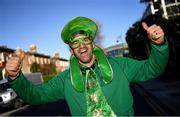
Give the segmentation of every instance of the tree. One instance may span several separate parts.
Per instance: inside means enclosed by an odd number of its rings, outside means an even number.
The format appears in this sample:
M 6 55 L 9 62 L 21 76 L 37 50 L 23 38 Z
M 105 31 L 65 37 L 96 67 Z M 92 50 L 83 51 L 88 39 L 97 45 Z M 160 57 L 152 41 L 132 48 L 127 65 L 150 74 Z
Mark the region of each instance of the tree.
M 52 61 L 50 64 L 46 64 L 41 67 L 41 71 L 43 75 L 56 74 L 56 67 L 53 63 Z
M 95 44 L 99 46 L 100 47 L 102 47 L 103 35 L 101 35 L 102 27 L 102 26 L 97 20 L 96 23 L 98 27 L 97 33 L 95 39 L 94 40 Z
M 147 36 L 146 32 L 143 28 L 141 24 L 141 22 L 145 22 L 150 26 L 154 24 L 161 26 L 169 42 L 169 44 L 170 50 L 169 48 L 170 54 L 170 59 L 174 59 L 175 57 L 175 43 L 179 43 L 177 39 L 179 38 L 178 27 L 179 26 L 177 22 L 178 22 L 179 17 L 170 19 L 168 20 L 163 18 L 162 16 L 158 15 L 150 15 L 145 18 L 145 19 L 135 22 L 128 30 L 126 34 L 126 40 L 128 44 L 130 53 L 130 57 L 138 59 L 145 59 L 149 56 L 150 48 L 151 50 L 150 42 Z
M 35 62 L 31 65 L 30 71 L 33 73 L 38 72 L 42 71 L 40 69 L 40 65 Z
M 125 38 L 128 44 L 129 48 L 129 56 L 133 58 L 141 60 L 143 59 L 147 59 L 148 55 L 149 57 L 149 52 L 151 48 L 150 47 L 150 43 L 147 37 L 146 31 L 145 31 L 141 25 L 141 23 L 142 22 L 138 21 L 136 22 L 132 25 L 133 26 L 129 28 L 126 34 L 126 37 Z
M 156 24 L 160 26 L 163 30 L 166 38 L 169 43 L 169 61 L 166 70 L 168 71 L 167 73 L 173 72 L 171 73 L 174 73 L 170 75 L 173 75 L 178 76 L 180 67 L 180 30 L 179 32 L 180 27 L 179 20 L 180 20 L 180 16 L 170 17 L 168 20 L 163 18 L 159 15 L 152 15 L 148 16 L 144 19 L 140 21 L 135 22 L 128 30 L 126 34 L 126 40 L 128 44 L 129 47 L 130 57 L 138 59 L 144 59 L 148 58 L 151 48 L 149 38 L 148 40 L 147 35 L 143 28 L 141 24 L 142 21 L 144 21 L 150 26 L 155 23 Z

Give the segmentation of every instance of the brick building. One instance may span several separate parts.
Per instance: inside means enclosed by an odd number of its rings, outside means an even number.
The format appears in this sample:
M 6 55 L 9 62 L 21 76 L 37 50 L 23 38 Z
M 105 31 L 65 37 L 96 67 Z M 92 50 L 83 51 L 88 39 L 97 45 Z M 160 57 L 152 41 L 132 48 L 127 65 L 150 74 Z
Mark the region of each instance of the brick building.
M 37 48 L 35 44 L 31 44 L 33 45 L 30 45 L 30 51 L 26 52 L 25 53 L 25 57 L 23 58 L 22 67 L 22 72 L 25 73 L 31 73 L 31 67 L 33 63 L 37 63 L 40 67 L 42 69 L 46 67 L 46 68 L 52 64 L 53 62 L 56 68 L 56 73 L 64 71 L 68 66 L 69 65 L 69 61 L 63 58 L 59 58 L 59 53 L 56 52 L 54 57 L 52 58 L 48 55 L 42 54 L 37 52 Z M 18 47 L 17 46 L 16 50 L 9 48 L 8 48 L 5 46 L 0 46 L 0 76 L 1 74 L 0 78 L 1 80 L 4 76 L 4 68 L 7 61 L 11 56 L 20 54 L 23 51 Z

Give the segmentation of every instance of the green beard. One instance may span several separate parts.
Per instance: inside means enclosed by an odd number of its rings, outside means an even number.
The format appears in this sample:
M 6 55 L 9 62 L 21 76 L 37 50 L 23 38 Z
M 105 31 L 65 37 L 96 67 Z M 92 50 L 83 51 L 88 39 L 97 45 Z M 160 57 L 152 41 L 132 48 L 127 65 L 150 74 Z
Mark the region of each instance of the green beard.
M 104 82 L 105 84 L 106 82 L 106 84 L 111 82 L 113 77 L 113 71 L 109 62 L 107 58 L 104 53 L 99 47 L 95 46 L 93 49 L 93 52 L 96 57 L 97 62 L 101 72 L 102 78 Z M 74 87 L 77 91 L 83 92 L 85 89 L 85 85 L 83 81 L 78 60 L 76 56 L 72 55 L 70 58 L 70 72 L 71 82 Z

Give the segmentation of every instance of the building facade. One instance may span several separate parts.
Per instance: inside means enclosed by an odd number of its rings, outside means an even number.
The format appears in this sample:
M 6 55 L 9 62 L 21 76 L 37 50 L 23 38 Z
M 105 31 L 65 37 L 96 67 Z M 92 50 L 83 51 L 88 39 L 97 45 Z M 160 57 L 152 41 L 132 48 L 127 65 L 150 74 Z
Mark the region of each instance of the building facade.
M 56 52 L 54 54 L 54 58 L 53 56 L 52 60 L 56 67 L 56 72 L 59 73 L 65 70 L 69 65 L 69 61 L 67 59 L 61 58 L 60 59 L 59 54 L 60 53 Z
M 112 57 L 123 56 L 127 56 L 129 51 L 128 50 L 128 46 L 125 42 L 125 44 L 117 44 L 104 49 L 104 51 L 106 54 L 107 55 Z
M 146 3 L 147 5 L 147 7 L 143 15 L 143 19 L 144 18 L 149 15 L 151 14 L 155 15 L 153 14 L 159 14 L 163 16 L 163 17 L 167 19 L 171 17 L 180 16 L 180 0 L 140 0 L 141 3 Z
M 0 80 L 5 78 L 5 68 L 4 70 L 6 62 L 12 55 L 13 57 L 13 53 L 16 51 L 14 49 L 8 48 L 5 46 L 0 46 Z
M 55 67 L 57 73 L 64 71 L 69 65 L 69 61 L 63 58 L 59 58 L 59 53 L 58 56 L 56 55 L 52 58 L 48 55 L 42 54 L 37 52 L 37 48 L 36 45 L 32 44 L 31 46 L 30 44 L 30 51 L 26 52 L 25 51 L 25 55 L 22 61 L 22 69 L 21 69 L 23 73 L 29 73 L 33 72 L 31 70 L 32 65 L 35 63 L 40 67 L 41 71 L 44 71 L 50 73 L 49 71 L 51 71 L 53 66 L 54 67 Z M 14 55 L 18 55 L 22 52 L 24 52 L 18 47 L 17 46 L 16 50 L 9 48 L 8 48 L 5 46 L 0 46 L 0 79 L 6 78 L 5 77 L 5 65 L 8 59 Z
M 43 68 L 47 65 L 50 65 L 51 59 L 49 55 L 39 54 L 41 53 L 36 53 L 26 52 L 25 56 L 23 60 L 22 72 L 23 71 L 25 73 L 31 73 L 31 66 L 35 63 L 36 63 L 42 68 Z

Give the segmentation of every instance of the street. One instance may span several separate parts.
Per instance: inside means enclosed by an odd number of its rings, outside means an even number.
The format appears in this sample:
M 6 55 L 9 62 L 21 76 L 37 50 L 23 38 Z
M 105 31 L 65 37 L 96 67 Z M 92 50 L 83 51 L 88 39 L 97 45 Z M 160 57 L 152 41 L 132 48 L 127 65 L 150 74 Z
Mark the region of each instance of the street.
M 66 101 L 62 101 L 62 100 L 57 102 L 41 105 L 36 106 L 26 105 L 23 107 L 20 108 L 22 109 L 17 109 L 16 111 L 12 111 L 1 113 L 0 115 L 7 116 L 69 116 L 70 114 L 70 112 L 66 103 L 64 102 Z

